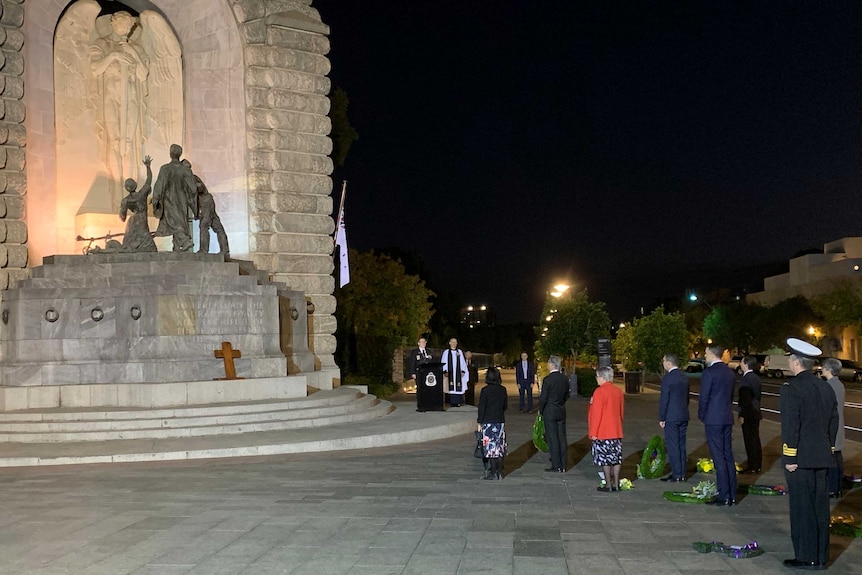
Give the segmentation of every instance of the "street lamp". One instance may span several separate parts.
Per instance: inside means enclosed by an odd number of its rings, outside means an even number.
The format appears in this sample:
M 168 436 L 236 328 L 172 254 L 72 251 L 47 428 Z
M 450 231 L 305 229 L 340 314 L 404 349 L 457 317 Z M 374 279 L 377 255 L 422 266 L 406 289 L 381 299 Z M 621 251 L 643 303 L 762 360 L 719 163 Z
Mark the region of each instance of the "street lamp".
M 554 291 L 550 292 L 551 297 L 560 298 L 571 286 L 564 284 L 560 283 L 553 286 Z

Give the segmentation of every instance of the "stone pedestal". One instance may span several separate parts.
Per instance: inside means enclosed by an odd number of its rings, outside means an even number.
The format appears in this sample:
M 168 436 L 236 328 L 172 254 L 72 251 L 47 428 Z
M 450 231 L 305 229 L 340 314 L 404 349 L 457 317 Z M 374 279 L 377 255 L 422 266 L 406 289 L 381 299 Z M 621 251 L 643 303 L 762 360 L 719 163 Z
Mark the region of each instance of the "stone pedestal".
M 46 257 L 43 265 L 32 269 L 32 277 L 3 293 L 0 309 L 0 340 L 3 354 L 0 363 L 0 385 L 17 386 L 120 383 L 157 383 L 208 380 L 224 376 L 223 360 L 215 358 L 213 352 L 226 340 L 243 354 L 236 362 L 238 376 L 249 378 L 286 377 L 288 364 L 281 347 L 277 286 L 260 285 L 256 276 L 240 275 L 237 262 L 225 262 L 220 254 L 166 253 L 145 254 L 100 254 Z

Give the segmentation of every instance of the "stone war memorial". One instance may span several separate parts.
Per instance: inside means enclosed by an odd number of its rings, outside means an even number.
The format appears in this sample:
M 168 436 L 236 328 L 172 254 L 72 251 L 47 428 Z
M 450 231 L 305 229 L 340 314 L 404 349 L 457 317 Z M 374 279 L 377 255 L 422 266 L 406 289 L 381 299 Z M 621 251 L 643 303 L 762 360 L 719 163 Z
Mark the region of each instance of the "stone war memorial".
M 104 419 L 105 411 L 222 404 L 260 402 L 307 397 L 309 391 L 338 389 L 341 375 L 335 364 L 332 191 L 330 151 L 328 29 L 310 0 L 0 0 L 0 319 L 0 415 L 62 409 L 83 409 Z M 56 438 L 28 439 L 22 430 L 20 441 L 62 441 Z M 141 431 L 124 437 L 152 437 Z

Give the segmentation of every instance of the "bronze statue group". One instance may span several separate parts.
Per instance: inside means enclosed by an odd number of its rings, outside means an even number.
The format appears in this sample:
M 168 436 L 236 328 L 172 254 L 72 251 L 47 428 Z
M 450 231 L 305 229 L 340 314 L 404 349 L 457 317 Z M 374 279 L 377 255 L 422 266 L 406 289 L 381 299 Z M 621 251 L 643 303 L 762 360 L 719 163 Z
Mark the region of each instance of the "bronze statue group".
M 173 236 L 173 251 L 190 251 L 194 244 L 190 233 L 189 222 L 194 219 L 199 221 L 200 241 L 199 253 L 209 253 L 210 228 L 216 233 L 220 254 L 229 255 L 229 247 L 226 232 L 216 212 L 214 199 L 201 179 L 193 173 L 191 164 L 186 160 L 180 160 L 183 151 L 180 145 L 174 144 L 170 147 L 170 162 L 161 167 L 154 186 L 152 184 L 151 158 L 147 155 L 143 160 L 147 173 L 147 178 L 141 189 L 137 190 L 137 182 L 132 178 L 125 180 L 124 185 L 127 194 L 120 202 L 119 218 L 127 224 L 122 244 L 108 245 L 109 251 L 138 252 L 157 252 L 153 237 Z M 160 220 L 156 232 L 150 231 L 147 219 L 148 197 L 153 207 L 153 214 Z

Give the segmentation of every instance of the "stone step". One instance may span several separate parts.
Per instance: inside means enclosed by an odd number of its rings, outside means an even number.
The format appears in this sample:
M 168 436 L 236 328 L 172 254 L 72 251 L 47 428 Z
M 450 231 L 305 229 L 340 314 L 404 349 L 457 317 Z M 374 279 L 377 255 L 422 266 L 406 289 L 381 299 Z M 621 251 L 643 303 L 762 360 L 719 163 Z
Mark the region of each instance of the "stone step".
M 323 426 L 361 421 L 386 415 L 392 410 L 391 404 L 377 400 L 374 396 L 368 396 L 374 399 L 367 400 L 365 409 L 343 413 L 310 418 L 208 425 L 201 426 L 169 427 L 70 432 L 36 432 L 0 433 L 0 442 L 29 443 L 49 443 L 146 439 L 159 439 L 193 437 L 235 435 Z
M 0 423 L 64 422 L 147 419 L 179 418 L 243 414 L 284 410 L 299 410 L 341 405 L 364 396 L 363 392 L 348 386 L 326 391 L 317 392 L 307 396 L 288 399 L 265 400 L 196 405 L 149 409 L 141 407 L 135 408 L 67 408 L 29 409 L 0 413 Z
M 256 411 L 231 415 L 202 415 L 195 417 L 101 420 L 93 421 L 0 423 L 0 441 L 23 443 L 46 443 L 88 441 L 108 441 L 116 439 L 164 439 L 174 437 L 197 437 L 209 435 L 228 435 L 330 425 L 341 423 L 361 421 L 387 414 L 393 409 L 388 402 L 382 402 L 372 395 L 362 395 L 348 402 L 298 409 L 286 409 L 275 411 Z
M 97 419 L 25 421 L 0 422 L 0 438 L 4 433 L 27 434 L 45 434 L 58 433 L 71 434 L 88 432 L 186 428 L 248 424 L 257 423 L 311 420 L 317 418 L 328 418 L 369 409 L 379 402 L 372 396 L 360 396 L 350 400 L 316 406 L 304 406 L 300 408 L 291 406 L 275 409 L 251 409 L 266 406 L 248 405 L 237 406 L 237 413 L 207 414 L 207 408 L 202 408 L 200 413 L 185 416 L 153 415 L 149 417 L 121 418 L 110 417 L 110 413 L 92 413 Z M 250 411 L 242 411 L 248 407 Z
M 347 422 L 311 427 L 229 435 L 155 439 L 143 439 L 32 444 L 12 442 L 0 443 L 0 467 L 10 467 L 169 461 L 235 457 L 267 456 L 285 454 L 334 451 L 405 445 L 447 438 L 463 436 L 463 452 L 469 455 L 476 418 L 476 409 L 470 405 L 443 412 L 426 412 L 418 415 L 412 402 L 396 403 L 380 402 L 392 410 L 386 415 L 358 422 Z

